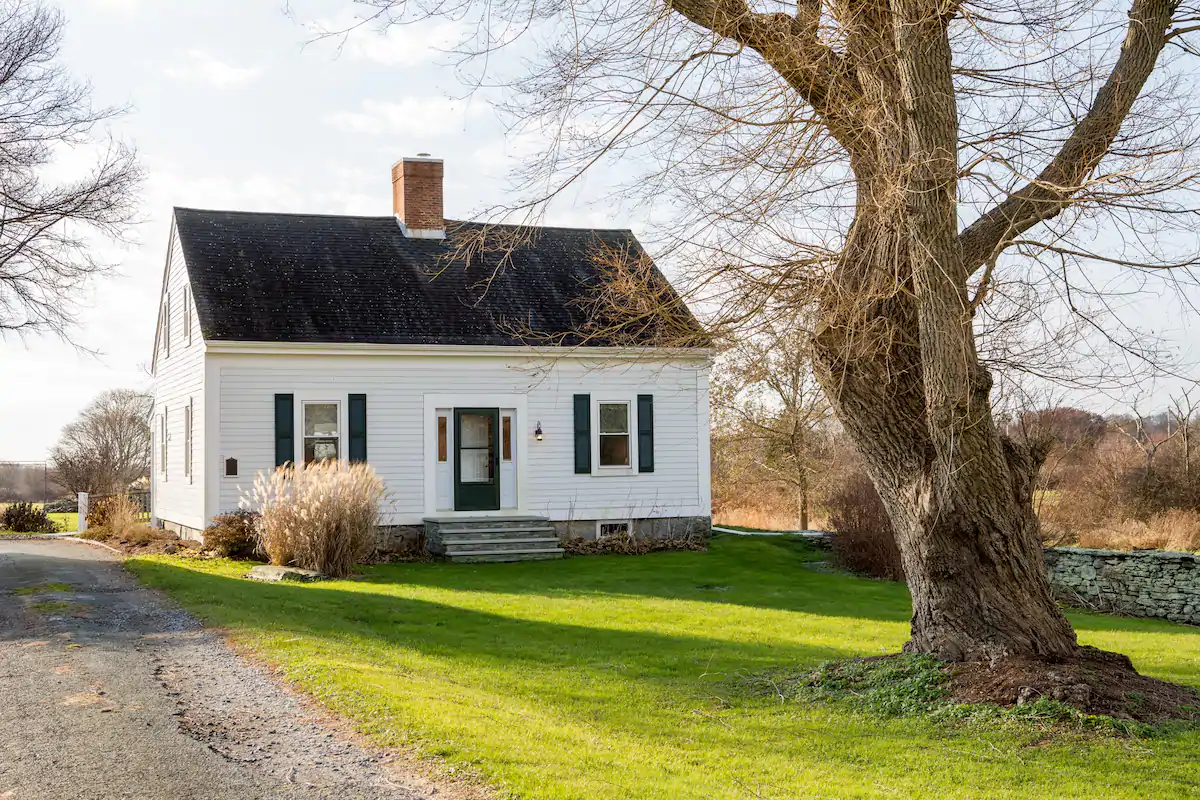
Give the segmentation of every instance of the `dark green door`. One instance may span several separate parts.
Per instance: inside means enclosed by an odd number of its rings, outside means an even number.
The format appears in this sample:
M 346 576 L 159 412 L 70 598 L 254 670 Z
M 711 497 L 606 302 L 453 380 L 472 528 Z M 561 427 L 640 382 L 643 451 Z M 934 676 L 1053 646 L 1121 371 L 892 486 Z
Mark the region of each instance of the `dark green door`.
M 477 511 L 498 510 L 500 506 L 499 467 L 499 409 L 477 408 L 460 408 L 454 410 L 454 436 L 455 448 L 454 471 L 454 506 L 456 511 Z

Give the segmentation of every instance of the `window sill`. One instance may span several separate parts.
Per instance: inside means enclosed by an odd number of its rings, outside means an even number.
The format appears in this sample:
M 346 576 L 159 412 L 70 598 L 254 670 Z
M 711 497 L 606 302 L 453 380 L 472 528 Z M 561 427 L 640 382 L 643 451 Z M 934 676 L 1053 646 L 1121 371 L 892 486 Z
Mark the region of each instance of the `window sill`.
M 590 475 L 600 477 L 607 477 L 636 474 L 636 470 L 631 466 L 596 466 Z

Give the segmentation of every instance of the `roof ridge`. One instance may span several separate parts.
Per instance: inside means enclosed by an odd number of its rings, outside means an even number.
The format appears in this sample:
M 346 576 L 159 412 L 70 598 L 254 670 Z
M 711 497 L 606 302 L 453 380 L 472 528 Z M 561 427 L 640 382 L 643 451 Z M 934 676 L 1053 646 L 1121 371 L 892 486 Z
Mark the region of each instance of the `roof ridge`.
M 232 214 L 248 216 L 276 216 L 313 217 L 347 219 L 368 219 L 372 220 L 395 219 L 395 215 L 361 215 L 303 212 L 275 211 L 257 211 L 230 209 L 203 208 L 183 206 L 173 206 L 173 212 L 186 211 L 213 214 Z
M 396 220 L 396 215 L 372 215 L 338 214 L 314 212 L 260 211 L 229 209 L 203 208 L 187 206 L 173 206 L 173 212 L 183 211 L 214 214 L 231 214 L 247 216 L 278 216 L 368 220 Z M 515 229 L 531 229 L 541 231 L 596 232 L 634 233 L 631 228 L 604 227 L 584 227 L 553 225 L 533 225 L 513 223 L 497 223 L 482 221 L 445 219 L 446 224 L 453 224 Z

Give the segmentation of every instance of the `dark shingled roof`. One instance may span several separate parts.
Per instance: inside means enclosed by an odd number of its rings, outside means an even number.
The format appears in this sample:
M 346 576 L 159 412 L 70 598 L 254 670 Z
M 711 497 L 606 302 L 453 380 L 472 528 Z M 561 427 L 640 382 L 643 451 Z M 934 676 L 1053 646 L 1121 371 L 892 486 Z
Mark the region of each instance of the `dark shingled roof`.
M 586 315 L 578 300 L 600 281 L 601 272 L 594 259 L 598 247 L 626 248 L 639 255 L 642 248 L 630 231 L 539 228 L 533 238 L 508 254 L 509 261 L 485 290 L 481 284 L 492 275 L 500 253 L 475 257 L 470 265 L 449 258 L 459 237 L 480 232 L 480 223 L 448 222 L 448 239 L 407 239 L 395 218 L 239 212 L 175 208 L 175 220 L 204 339 L 271 342 L 503 345 L 553 343 L 522 335 L 527 329 L 549 336 L 583 331 Z M 578 343 L 578 335 L 552 342 Z M 584 344 L 611 344 L 593 338 Z

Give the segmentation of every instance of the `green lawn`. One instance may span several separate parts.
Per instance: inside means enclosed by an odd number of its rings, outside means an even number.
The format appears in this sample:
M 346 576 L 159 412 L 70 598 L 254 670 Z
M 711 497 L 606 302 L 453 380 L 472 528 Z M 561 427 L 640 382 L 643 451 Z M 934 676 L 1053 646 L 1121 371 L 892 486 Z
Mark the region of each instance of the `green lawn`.
M 639 557 L 596 557 L 511 565 L 391 565 L 368 568 L 365 579 L 308 584 L 263 584 L 244 580 L 245 564 L 155 557 L 127 562 L 144 581 L 167 590 L 208 623 L 227 629 L 235 641 L 278 665 L 285 675 L 385 746 L 405 746 L 477 773 L 494 786 L 523 799 L 694 798 L 1179 798 L 1200 796 L 1200 731 L 1137 741 L 1066 736 L 1050 740 L 1033 728 L 986 729 L 940 726 L 914 719 L 887 720 L 745 690 L 743 677 L 774 669 L 804 668 L 831 658 L 895 651 L 906 637 L 909 602 L 904 586 L 811 571 L 802 562 L 819 557 L 790 537 L 716 537 L 709 553 L 668 553 Z M 1200 686 L 1200 629 L 1083 614 L 1072 617 L 1084 642 L 1129 653 L 1144 672 Z

